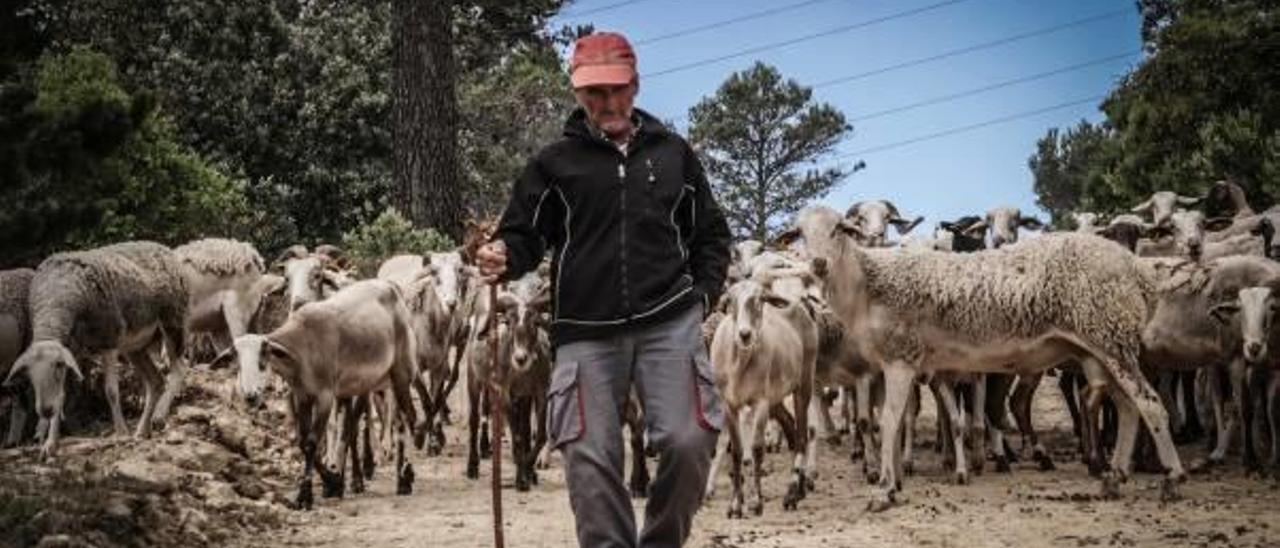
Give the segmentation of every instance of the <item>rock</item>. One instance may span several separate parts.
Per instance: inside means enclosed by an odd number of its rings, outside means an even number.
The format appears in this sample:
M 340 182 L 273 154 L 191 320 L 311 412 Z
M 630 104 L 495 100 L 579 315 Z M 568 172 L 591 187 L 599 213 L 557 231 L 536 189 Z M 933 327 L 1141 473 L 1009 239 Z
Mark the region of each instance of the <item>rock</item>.
M 206 503 L 211 507 L 215 509 L 224 509 L 239 503 L 239 494 L 235 491 L 231 485 L 218 481 L 212 481 L 206 483 L 200 490 L 200 496 L 205 499 Z
M 172 464 L 163 462 L 150 462 L 136 455 L 115 463 L 112 467 L 111 478 L 122 483 L 131 490 L 139 492 L 165 494 L 172 492 L 175 486 L 183 474 L 181 470 Z
M 63 534 L 49 535 L 42 538 L 36 545 L 37 548 L 89 548 L 91 545 L 78 538 Z

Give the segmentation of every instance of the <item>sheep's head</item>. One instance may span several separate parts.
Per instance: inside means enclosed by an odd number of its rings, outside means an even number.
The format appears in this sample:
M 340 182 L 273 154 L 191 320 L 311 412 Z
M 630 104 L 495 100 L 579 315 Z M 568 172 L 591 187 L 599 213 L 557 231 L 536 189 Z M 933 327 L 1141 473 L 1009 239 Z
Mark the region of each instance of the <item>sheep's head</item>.
M 1181 207 L 1188 207 L 1200 203 L 1201 198 L 1183 196 L 1171 191 L 1160 191 L 1154 193 L 1149 199 L 1131 209 L 1135 213 L 1145 213 L 1150 212 L 1152 216 L 1152 225 L 1162 226 L 1169 222 L 1173 214 Z
M 1091 233 L 1095 232 L 1098 228 L 1099 216 L 1097 213 L 1089 212 L 1075 212 L 1070 215 L 1076 226 L 1076 230 L 1080 232 Z
M 457 308 L 462 296 L 462 290 L 467 274 L 461 253 L 454 251 L 449 252 L 432 252 L 428 258 L 428 266 L 434 277 L 436 290 L 441 303 L 447 313 L 452 314 Z
M 300 256 L 291 253 L 276 262 L 280 265 L 287 283 L 287 289 L 291 312 L 306 304 L 322 300 L 354 281 L 354 277 L 347 271 L 340 268 L 344 263 L 325 254 L 316 253 Z
M 1155 224 L 1148 229 L 1147 236 L 1153 238 L 1172 237 L 1179 252 L 1195 260 L 1199 260 L 1203 251 L 1206 231 L 1216 231 L 1224 229 L 1232 224 L 1232 219 L 1226 218 L 1206 219 L 1202 212 L 1192 210 L 1174 212 L 1165 224 Z
M 762 330 L 764 307 L 769 306 L 784 308 L 791 304 L 789 300 L 777 294 L 767 285 L 752 279 L 747 279 L 732 286 L 726 296 L 731 296 L 727 305 L 728 313 L 733 319 L 736 329 L 734 341 L 738 348 L 745 352 L 754 348 L 760 339 Z
M 994 208 L 988 211 L 984 223 L 992 232 L 991 242 L 994 249 L 1006 244 L 1012 244 L 1018 242 L 1018 231 L 1020 227 L 1032 230 L 1040 230 L 1044 228 L 1043 223 L 1034 217 L 1022 215 L 1020 209 L 1006 206 Z
M 62 412 L 65 395 L 65 383 L 68 370 L 75 378 L 82 381 L 84 377 L 73 355 L 67 348 L 57 341 L 46 340 L 35 342 L 15 361 L 4 382 L 5 386 L 12 386 L 19 382 L 20 375 L 25 375 L 30 382 L 35 398 L 35 408 L 40 417 L 47 420 Z
M 893 225 L 900 236 L 907 233 L 923 220 L 923 216 L 910 220 L 904 219 L 893 204 L 886 200 L 873 200 L 856 203 L 848 209 L 845 215 L 846 220 L 859 229 L 861 244 L 868 247 L 883 247 L 886 243 L 886 234 L 888 225 Z
M 1210 309 L 1212 317 L 1225 325 L 1229 325 L 1233 316 L 1238 316 L 1243 356 L 1250 364 L 1259 364 L 1266 359 L 1268 351 L 1268 342 L 1277 305 L 1272 289 L 1268 287 L 1250 287 L 1239 290 L 1237 299 L 1217 304 Z
M 970 214 L 953 221 L 943 221 L 939 223 L 938 240 L 944 242 L 945 248 L 940 250 L 962 252 L 970 252 L 986 249 L 985 234 L 988 224 L 981 218 Z
M 297 360 L 290 350 L 262 335 L 256 334 L 247 334 L 236 338 L 231 347 L 219 354 L 208 366 L 212 370 L 227 368 L 233 366 L 237 368 L 237 390 L 251 410 L 261 408 L 264 403 L 263 397 L 268 369 L 276 362 L 289 369 L 297 368 Z

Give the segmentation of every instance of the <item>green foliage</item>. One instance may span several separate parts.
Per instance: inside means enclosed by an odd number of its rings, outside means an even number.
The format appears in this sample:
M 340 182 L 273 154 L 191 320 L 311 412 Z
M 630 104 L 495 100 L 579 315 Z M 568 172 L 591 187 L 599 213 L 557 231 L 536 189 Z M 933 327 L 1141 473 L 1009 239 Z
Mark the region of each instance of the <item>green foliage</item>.
M 1050 213 L 1052 225 L 1059 229 L 1070 228 L 1070 213 L 1076 211 L 1088 211 L 1111 210 L 1113 204 L 1122 203 L 1109 178 L 1107 168 L 1114 163 L 1118 146 L 1106 126 L 1094 125 L 1084 120 L 1061 135 L 1057 129 L 1051 129 L 1046 136 L 1037 142 L 1037 153 L 1030 158 L 1029 166 L 1035 178 L 1034 187 L 1038 205 Z
M 811 90 L 792 80 L 784 81 L 778 69 L 757 62 L 752 68 L 731 75 L 711 97 L 706 97 L 690 110 L 690 140 L 699 152 L 731 227 L 738 235 L 766 240 L 782 218 L 791 215 L 808 203 L 824 195 L 852 171 L 838 167 L 818 168 L 815 161 L 830 152 L 852 129 L 841 112 L 830 104 L 813 102 Z
M 383 261 L 398 254 L 423 254 L 434 251 L 443 251 L 453 249 L 456 244 L 432 228 L 423 229 L 415 228 L 406 218 L 393 208 L 388 208 L 371 223 L 356 228 L 345 234 L 342 239 L 342 247 L 362 275 L 368 277 L 376 275 L 377 268 Z
M 560 66 L 559 57 L 549 47 L 521 52 L 486 70 L 476 71 L 466 77 L 459 89 L 459 100 L 463 119 L 461 139 L 465 179 L 469 184 L 468 202 L 473 216 L 479 218 L 496 216 L 505 205 L 512 184 L 530 157 L 560 134 L 565 114 L 573 108 L 574 102 L 567 76 Z
M 0 86 L 0 177 L 0 197 L 7 206 L 0 211 L 0 259 L 5 265 L 32 264 L 53 251 L 96 245 L 128 239 L 149 239 L 173 244 L 207 234 L 239 235 L 246 223 L 249 206 L 239 185 L 207 165 L 178 141 L 173 127 L 157 109 L 147 93 L 129 93 L 121 83 L 114 64 L 106 55 L 78 47 L 65 54 L 43 56 L 31 71 L 20 73 Z
M 1084 208 L 1104 213 L 1122 211 L 1160 190 L 1172 190 L 1187 195 L 1201 195 L 1212 182 L 1226 177 L 1241 185 L 1254 208 L 1266 208 L 1280 199 L 1276 157 L 1280 139 L 1280 63 L 1280 24 L 1274 0 L 1140 0 L 1137 5 L 1143 18 L 1141 32 L 1148 57 L 1118 84 L 1101 106 L 1107 115 L 1105 144 L 1076 173 L 1089 175 L 1052 181 L 1053 170 L 1042 166 L 1051 166 L 1044 144 L 1057 133 L 1046 136 L 1031 162 L 1040 201 L 1058 218 L 1063 211 Z M 1105 180 L 1108 192 L 1093 192 L 1099 180 Z M 1079 196 L 1078 201 L 1062 200 L 1063 196 Z M 1091 142 L 1095 137 L 1082 135 L 1080 139 Z

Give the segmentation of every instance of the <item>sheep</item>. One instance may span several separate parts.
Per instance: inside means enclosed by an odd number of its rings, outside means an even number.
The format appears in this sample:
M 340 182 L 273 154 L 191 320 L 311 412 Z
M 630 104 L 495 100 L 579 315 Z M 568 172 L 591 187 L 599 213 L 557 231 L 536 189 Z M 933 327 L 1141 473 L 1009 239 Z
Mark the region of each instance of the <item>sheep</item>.
M 508 402 L 509 419 L 507 423 L 511 431 L 513 457 L 516 467 L 516 489 L 523 492 L 538 482 L 535 463 L 536 457 L 546 445 L 547 393 L 553 361 L 552 350 L 548 333 L 550 296 L 548 283 L 534 272 L 508 284 L 509 291 L 499 296 L 499 307 L 507 320 L 511 333 L 510 369 L 507 373 L 504 401 Z M 644 452 L 641 446 L 632 475 L 632 495 L 647 493 L 647 473 L 643 460 Z M 642 432 L 632 422 L 633 445 Z M 536 435 L 531 431 L 530 420 L 536 415 Z
M 733 485 L 733 492 L 728 511 L 729 518 L 743 518 L 744 496 L 742 486 L 744 465 L 754 471 L 754 489 L 750 509 L 756 516 L 763 512 L 761 486 L 763 448 L 756 440 L 772 408 L 789 396 L 793 397 L 796 413 L 795 439 L 791 481 L 784 502 L 784 510 L 794 510 L 806 494 L 812 468 L 812 446 L 808 441 L 807 414 L 813 387 L 813 373 L 819 342 L 815 313 L 806 303 L 786 299 L 773 292 L 769 284 L 747 279 L 732 285 L 721 302 L 727 317 L 717 327 L 711 349 L 716 383 L 722 395 L 728 416 Z
M 273 263 L 272 270 L 284 276 L 287 281 L 287 292 L 290 310 L 295 310 L 305 304 L 318 301 L 340 289 L 344 285 L 350 282 L 349 276 L 341 272 L 343 262 L 339 248 L 329 245 L 318 246 L 314 254 L 301 245 L 296 245 L 286 249 Z
M 988 228 L 991 233 L 991 247 L 996 250 L 1006 244 L 1015 244 L 1018 240 L 1018 228 L 1024 228 L 1034 230 L 1040 230 L 1044 228 L 1043 223 L 1034 217 L 1024 216 L 1018 208 L 1010 206 L 1000 206 L 987 211 L 985 219 L 973 225 L 967 231 L 971 233 Z
M 1150 212 L 1152 216 L 1151 224 L 1155 226 L 1165 225 L 1180 206 L 1193 206 L 1200 202 L 1201 198 L 1184 196 L 1172 191 L 1158 191 L 1145 201 L 1129 210 L 1133 213 L 1145 213 Z
M 1186 475 L 1167 430 L 1165 410 L 1138 368 L 1141 333 L 1155 284 L 1134 258 L 1112 243 L 1090 236 L 1071 233 L 1051 234 L 1009 248 L 968 254 L 902 253 L 856 247 L 859 227 L 843 222 L 837 225 L 836 255 L 829 265 L 829 283 L 843 280 L 847 290 L 832 292 L 831 304 L 846 321 L 863 354 L 882 367 L 885 377 L 885 402 L 881 414 L 881 476 L 869 508 L 879 511 L 891 505 L 900 486 L 900 446 L 897 441 L 912 381 L 917 374 L 939 371 L 1034 373 L 1073 358 L 1080 359 L 1092 384 L 1113 388 L 1120 410 L 1120 443 L 1103 483 L 1103 495 L 1113 496 L 1130 471 L 1131 451 L 1141 416 L 1156 439 L 1161 461 L 1169 470 L 1161 489 L 1165 499 L 1176 497 L 1176 486 Z
M 851 223 L 860 227 L 863 235 L 860 244 L 870 247 L 883 247 L 886 242 L 886 230 L 888 225 L 892 224 L 900 235 L 905 235 L 924 219 L 919 216 L 911 220 L 901 217 L 895 205 L 887 200 L 871 200 L 858 202 L 849 207 L 845 214 L 845 218 Z
M 876 455 L 871 449 L 876 444 L 871 426 L 873 391 L 878 381 L 879 369 L 858 352 L 850 337 L 845 336 L 835 340 L 838 344 L 821 352 L 816 368 L 818 380 L 828 386 L 853 387 L 854 398 L 844 398 L 845 402 L 852 400 L 855 405 L 853 459 L 863 456 L 864 472 L 869 481 L 878 478 Z M 839 249 L 833 230 L 843 220 L 838 212 L 826 206 L 811 206 L 804 209 L 797 215 L 793 226 L 782 232 L 776 239 L 776 245 L 791 248 L 810 260 L 821 258 L 829 264 Z M 853 289 L 846 279 L 827 276 L 823 284 L 823 297 L 828 303 L 847 298 L 843 296 Z M 839 308 L 832 307 L 841 322 L 849 322 Z
M 1084 233 L 1095 233 L 1102 229 L 1099 225 L 1100 217 L 1097 213 L 1089 212 L 1073 212 L 1070 216 L 1076 226 L 1075 230 Z
M 750 239 L 737 242 L 730 248 L 731 254 L 731 259 L 728 271 L 727 278 L 730 282 L 736 281 L 747 277 L 748 273 L 746 272 L 748 263 L 756 256 L 760 254 L 764 249 L 762 242 Z
M 49 425 L 42 453 L 52 457 L 59 440 L 67 372 L 81 381 L 85 378 L 78 364 L 80 358 L 96 358 L 104 370 L 104 387 L 116 435 L 128 433 L 120 405 L 118 382 L 118 361 L 123 355 L 139 372 L 145 387 L 144 409 L 135 432 L 136 437 L 150 436 L 153 415 L 164 383 L 147 348 L 161 340 L 173 356 L 183 356 L 188 293 L 182 263 L 169 248 L 152 242 L 128 242 L 87 251 L 55 254 L 40 264 L 31 282 L 30 295 L 32 343 L 11 368 L 5 384 L 11 383 L 19 374 L 25 374 L 33 386 L 36 411 Z
M 1265 256 L 1271 245 L 1271 237 L 1274 233 L 1274 228 L 1269 219 L 1263 218 L 1252 224 L 1247 232 L 1210 241 L 1207 235 L 1233 226 L 1233 220 L 1225 218 L 1206 219 L 1202 212 L 1192 211 L 1178 211 L 1170 215 L 1166 224 L 1153 226 L 1147 234 L 1161 239 L 1138 241 L 1137 252 L 1139 256 L 1152 257 L 1186 256 L 1196 261 L 1205 261 L 1220 257 L 1241 254 Z
M 234 240 L 218 238 L 205 238 L 178 247 L 173 250 L 183 264 L 189 291 L 187 332 L 190 337 L 202 333 L 212 333 L 216 339 L 225 336 L 225 342 L 216 348 L 219 352 L 235 338 L 247 333 L 253 313 L 257 310 L 263 295 L 260 291 L 266 288 L 259 283 L 265 271 L 263 259 L 252 245 Z M 172 366 L 168 381 L 172 385 L 180 386 L 182 379 L 182 368 Z M 156 406 L 156 420 L 163 420 L 167 415 L 170 401 L 163 399 Z
M 29 292 L 31 281 L 35 273 L 31 268 L 0 271 L 0 377 L 7 377 L 11 367 L 22 352 L 31 342 L 31 328 L 29 310 Z M 11 447 L 23 441 L 27 430 L 30 417 L 27 413 L 31 398 L 28 390 L 22 387 L 0 388 L 5 398 L 9 400 L 9 425 L 0 447 Z
M 1271 325 L 1276 293 L 1280 291 L 1280 265 L 1258 256 L 1232 256 L 1207 263 L 1202 269 L 1189 268 L 1189 273 L 1178 272 L 1178 267 L 1163 269 L 1170 273 L 1155 309 L 1143 332 L 1142 364 L 1155 371 L 1180 371 L 1225 365 L 1230 378 L 1232 395 L 1227 412 L 1230 417 L 1219 417 L 1217 446 L 1208 459 L 1208 464 L 1219 464 L 1225 459 L 1232 426 L 1243 426 L 1245 442 L 1244 463 L 1251 470 L 1258 465 L 1252 442 L 1250 400 L 1248 396 L 1247 368 L 1265 363 L 1274 345 L 1280 344 L 1280 334 Z M 1220 394 L 1214 390 L 1214 407 L 1221 416 Z M 1226 424 L 1236 418 L 1235 425 Z
M 373 279 L 353 283 L 323 301 L 309 303 L 296 309 L 281 327 L 265 335 L 247 334 L 236 338 L 232 347 L 220 354 L 209 367 L 213 370 L 236 366 L 238 390 L 249 408 L 260 408 L 267 368 L 282 378 L 290 387 L 290 400 L 303 459 L 303 472 L 295 502 L 297 508 L 308 511 L 314 503 L 311 481 L 313 472 L 318 470 L 327 496 L 343 496 L 346 449 L 353 440 L 359 411 L 344 403 L 345 419 L 337 453 L 337 473 L 327 470 L 317 449 L 321 445 L 334 404 L 391 387 L 403 428 L 410 429 L 418 442 L 423 425 L 417 419 L 410 392 L 412 381 L 418 374 L 414 339 L 409 311 L 397 287 L 390 281 Z M 404 458 L 404 431 L 397 442 L 396 469 L 398 495 L 411 494 L 414 475 L 412 467 Z
M 1243 188 L 1229 180 L 1219 180 L 1214 182 L 1206 193 L 1202 201 L 1203 210 L 1210 216 L 1230 216 L 1238 219 L 1254 216 L 1255 212 L 1249 205 Z

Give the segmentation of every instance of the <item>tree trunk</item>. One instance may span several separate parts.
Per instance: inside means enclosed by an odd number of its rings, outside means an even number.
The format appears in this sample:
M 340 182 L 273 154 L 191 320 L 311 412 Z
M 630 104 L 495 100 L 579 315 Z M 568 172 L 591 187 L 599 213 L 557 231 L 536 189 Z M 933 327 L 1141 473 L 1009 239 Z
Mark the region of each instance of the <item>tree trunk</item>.
M 395 204 L 416 226 L 435 228 L 460 243 L 465 213 L 458 160 L 457 141 L 459 119 L 456 94 L 456 72 L 453 48 L 451 0 L 393 0 L 393 94 L 392 119 Z

